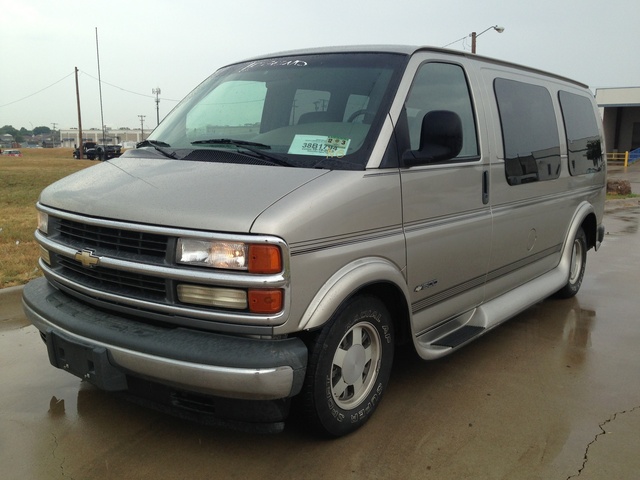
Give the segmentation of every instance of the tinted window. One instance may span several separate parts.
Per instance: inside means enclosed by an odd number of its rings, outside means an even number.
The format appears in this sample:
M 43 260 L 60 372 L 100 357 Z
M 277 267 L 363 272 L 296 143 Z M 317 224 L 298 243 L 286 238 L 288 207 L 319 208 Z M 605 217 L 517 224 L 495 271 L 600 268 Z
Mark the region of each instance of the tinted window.
M 591 101 L 585 97 L 561 91 L 559 95 L 566 135 L 568 152 L 569 168 L 571 175 L 579 175 L 599 171 L 603 169 L 603 158 L 601 148 L 601 141 L 597 123 Z
M 464 71 L 460 66 L 442 63 L 427 63 L 422 66 L 417 73 L 405 104 L 411 145 L 411 150 L 419 149 L 422 120 L 428 112 L 436 110 L 446 110 L 456 112 L 462 121 L 463 133 L 463 147 L 458 157 L 474 157 L 478 155 L 477 137 L 473 111 L 469 90 Z
M 505 157 L 505 170 L 509 185 L 515 185 L 543 180 L 552 180 L 560 175 L 560 154 L 558 130 L 551 96 L 546 88 L 521 82 L 499 78 L 494 83 L 501 124 Z
M 165 118 L 148 138 L 153 141 L 162 142 L 177 158 L 202 161 L 275 164 L 303 168 L 364 169 L 374 146 L 407 61 L 407 55 L 379 53 L 346 53 L 342 54 L 321 54 L 268 58 L 230 65 L 219 70 L 201 84 Z M 260 152 L 253 151 L 245 146 L 256 147 Z M 156 152 L 152 147 L 141 147 Z

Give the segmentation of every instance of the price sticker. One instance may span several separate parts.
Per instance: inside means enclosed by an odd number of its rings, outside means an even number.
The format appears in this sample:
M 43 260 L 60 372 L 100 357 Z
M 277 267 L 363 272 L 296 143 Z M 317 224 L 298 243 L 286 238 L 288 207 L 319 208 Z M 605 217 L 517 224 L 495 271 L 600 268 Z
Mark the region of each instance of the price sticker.
M 332 157 L 341 157 L 345 156 L 350 143 L 350 139 L 326 136 L 304 135 L 299 135 L 295 136 L 290 146 L 288 153 L 293 154 Z

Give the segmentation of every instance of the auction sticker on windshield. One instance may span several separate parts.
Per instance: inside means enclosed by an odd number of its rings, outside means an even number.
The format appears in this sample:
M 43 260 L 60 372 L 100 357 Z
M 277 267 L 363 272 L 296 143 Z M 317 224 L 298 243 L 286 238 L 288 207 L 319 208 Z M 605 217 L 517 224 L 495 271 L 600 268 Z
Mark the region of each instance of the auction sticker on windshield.
M 350 139 L 327 136 L 305 135 L 298 134 L 294 138 L 290 146 L 288 154 L 311 155 L 333 157 L 340 157 L 345 156 L 350 143 Z

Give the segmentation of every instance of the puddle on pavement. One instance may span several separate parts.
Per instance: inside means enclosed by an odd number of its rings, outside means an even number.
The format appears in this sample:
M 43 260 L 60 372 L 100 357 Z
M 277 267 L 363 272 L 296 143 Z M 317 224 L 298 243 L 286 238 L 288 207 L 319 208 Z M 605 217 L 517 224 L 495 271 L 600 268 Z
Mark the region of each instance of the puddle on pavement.
M 606 215 L 605 222 L 606 235 L 622 235 L 639 233 L 640 208 L 634 208 L 632 209 L 624 209 L 611 212 Z

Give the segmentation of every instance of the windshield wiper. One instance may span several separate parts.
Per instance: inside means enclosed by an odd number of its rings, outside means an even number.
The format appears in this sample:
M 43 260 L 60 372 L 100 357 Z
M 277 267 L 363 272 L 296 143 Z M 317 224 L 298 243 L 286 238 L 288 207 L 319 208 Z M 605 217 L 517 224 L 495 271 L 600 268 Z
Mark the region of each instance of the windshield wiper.
M 224 138 L 220 138 L 218 139 L 200 140 L 191 142 L 192 145 L 229 145 L 248 150 L 260 158 L 276 165 L 285 166 L 292 166 L 292 164 L 285 158 L 277 154 L 264 152 L 263 149 L 271 149 L 270 145 L 247 141 Z
M 201 144 L 218 144 L 238 146 L 250 146 L 259 147 L 267 149 L 271 149 L 270 145 L 254 142 L 224 138 L 217 139 L 201 140 L 190 142 L 194 145 Z
M 136 148 L 146 147 L 148 146 L 152 147 L 163 155 L 169 158 L 173 159 L 177 159 L 176 152 L 170 152 L 166 151 L 163 147 L 170 147 L 170 145 L 164 142 L 152 140 L 145 140 L 136 144 Z

